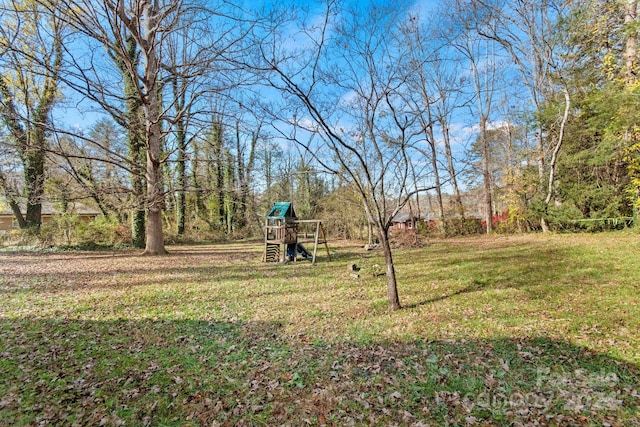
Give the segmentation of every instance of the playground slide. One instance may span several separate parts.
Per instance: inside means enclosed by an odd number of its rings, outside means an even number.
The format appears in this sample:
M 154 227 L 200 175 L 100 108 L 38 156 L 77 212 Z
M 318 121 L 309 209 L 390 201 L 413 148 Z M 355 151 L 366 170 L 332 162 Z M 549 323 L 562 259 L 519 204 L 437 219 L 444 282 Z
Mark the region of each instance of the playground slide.
M 313 259 L 313 256 L 301 243 L 297 243 L 297 245 L 295 248 L 296 253 L 301 256 L 305 258 L 310 260 Z M 294 260 L 294 244 L 288 244 L 286 250 L 287 258 L 290 262 Z
M 312 259 L 313 257 L 313 255 L 308 251 L 306 249 L 301 243 L 298 243 L 297 246 L 297 250 L 298 254 L 299 254 L 307 259 Z

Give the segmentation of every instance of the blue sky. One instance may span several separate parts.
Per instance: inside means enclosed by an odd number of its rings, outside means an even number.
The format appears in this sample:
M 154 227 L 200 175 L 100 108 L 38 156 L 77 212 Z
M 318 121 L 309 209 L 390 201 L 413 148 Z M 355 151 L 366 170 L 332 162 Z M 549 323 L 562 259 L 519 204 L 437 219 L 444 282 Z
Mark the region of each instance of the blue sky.
M 78 109 L 74 108 L 76 95 L 69 93 L 68 97 L 64 103 L 70 107 L 58 109 L 55 114 L 66 124 L 77 129 L 81 129 L 86 133 L 93 123 L 98 119 L 105 116 L 104 114 L 85 108 Z M 436 0 L 417 0 L 415 1 L 407 1 L 403 4 L 408 12 L 428 19 L 430 12 L 433 13 L 433 9 L 437 7 L 440 1 Z M 456 139 L 458 150 L 462 150 L 464 145 L 473 137 L 474 129 L 472 124 L 467 124 L 460 121 L 451 124 L 452 136 Z M 309 11 L 308 19 L 313 21 L 316 16 L 320 20 L 325 9 L 325 2 L 313 0 L 295 0 L 295 4 L 308 7 Z M 365 7 L 371 3 L 369 1 L 349 0 L 345 0 L 342 4 L 346 7 L 353 5 Z M 256 8 L 256 0 L 244 0 L 245 7 Z M 376 0 L 377 5 L 397 5 L 398 3 L 391 1 L 386 1 Z M 266 0 L 264 4 L 270 4 Z

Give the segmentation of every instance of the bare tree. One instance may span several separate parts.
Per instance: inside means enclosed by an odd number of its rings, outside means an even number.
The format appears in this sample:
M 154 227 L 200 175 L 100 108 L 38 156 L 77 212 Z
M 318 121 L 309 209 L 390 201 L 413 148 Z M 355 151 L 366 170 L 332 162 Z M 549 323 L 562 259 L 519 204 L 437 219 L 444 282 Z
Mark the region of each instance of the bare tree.
M 131 74 L 129 70 L 132 64 L 136 69 L 139 65 L 140 56 L 136 39 L 130 35 L 125 36 L 126 49 L 119 55 L 115 54 L 113 50 L 105 46 L 109 55 L 117 67 L 123 82 L 124 110 L 121 114 L 112 114 L 119 123 L 126 131 L 129 158 L 126 163 L 130 165 L 131 197 L 131 203 L 133 207 L 131 222 L 132 238 L 133 245 L 140 248 L 145 247 L 146 234 L 145 189 L 145 177 L 144 168 L 145 148 L 142 117 L 142 103 L 140 98 L 137 94 L 135 75 Z M 126 55 L 126 60 L 122 58 L 122 54 Z
M 236 122 L 235 132 L 236 152 L 236 166 L 238 181 L 238 185 L 236 189 L 237 195 L 238 226 L 241 228 L 246 227 L 249 223 L 249 211 L 254 207 L 250 197 L 250 187 L 256 162 L 256 149 L 258 141 L 260 138 L 262 123 L 260 122 L 256 128 L 248 132 L 242 132 L 239 118 Z
M 475 3 L 485 18 L 483 25 L 477 27 L 479 34 L 490 40 L 495 41 L 507 52 L 520 74 L 522 83 L 527 89 L 535 113 L 541 112 L 544 104 L 560 94 L 564 104 L 557 112 L 557 121 L 551 125 L 557 130 L 553 133 L 543 128 L 543 124 L 539 121 L 537 132 L 537 152 L 539 191 L 543 198 L 545 209 L 549 206 L 554 194 L 554 182 L 559 151 L 562 146 L 571 106 L 571 94 L 562 74 L 561 55 L 565 44 L 555 30 L 555 21 L 563 17 L 567 2 L 552 0 L 521 0 L 517 2 L 498 2 L 479 0 Z M 635 16 L 633 11 L 637 9 L 637 2 L 630 1 L 628 16 Z M 540 220 L 543 231 L 550 230 L 544 214 Z M 631 38 L 627 46 L 633 53 L 635 41 Z
M 449 60 L 441 55 L 436 53 L 431 70 L 432 81 L 437 97 L 435 104 L 435 111 L 436 119 L 439 125 L 442 136 L 442 141 L 445 149 L 446 167 L 453 191 L 455 211 L 464 222 L 465 212 L 461 195 L 460 187 L 458 183 L 458 172 L 452 148 L 452 140 L 450 129 L 452 117 L 456 110 L 464 106 L 468 101 L 462 98 L 462 89 L 463 79 L 459 78 L 460 65 L 458 61 L 453 60 Z
M 254 218 L 249 211 L 253 206 L 251 183 L 256 161 L 256 147 L 260 137 L 260 125 L 253 129 L 247 129 L 246 118 L 238 114 L 233 125 L 224 122 L 231 115 L 218 113 L 213 115 L 210 120 L 209 128 L 202 133 L 202 138 L 193 139 L 192 174 L 193 187 L 196 192 L 196 204 L 199 216 L 207 222 L 211 231 L 218 230 L 228 235 L 247 226 Z
M 440 162 L 438 158 L 439 152 L 437 148 L 442 141 L 446 161 L 445 166 L 454 194 L 455 211 L 464 220 L 464 212 L 456 172 L 456 168 L 451 147 L 451 136 L 449 130 L 449 122 L 455 109 L 462 107 L 458 104 L 461 92 L 457 74 L 459 63 L 453 58 L 445 57 L 448 41 L 437 37 L 437 31 L 429 27 L 432 22 L 424 20 L 419 16 L 412 16 L 403 28 L 403 35 L 408 46 L 410 59 L 409 95 L 407 100 L 413 107 L 423 128 L 430 151 L 426 157 L 430 159 L 436 188 L 436 198 L 442 231 L 446 235 L 447 231 L 439 168 Z M 436 126 L 439 126 L 440 138 L 436 138 Z
M 411 56 L 411 61 L 409 65 L 409 75 L 408 82 L 411 90 L 403 97 L 417 118 L 422 133 L 429 148 L 429 151 L 423 151 L 424 157 L 430 162 L 433 175 L 438 211 L 438 215 L 441 232 L 446 236 L 446 225 L 442 189 L 442 184 L 440 176 L 437 145 L 438 145 L 434 129 L 436 122 L 433 112 L 435 101 L 429 90 L 426 73 L 425 66 L 422 59 L 420 59 L 425 52 L 418 52 L 413 45 L 408 52 Z M 408 36 L 414 36 L 408 43 L 421 43 L 419 36 L 415 33 Z
M 397 9 L 369 6 L 347 11 L 343 10 L 337 16 L 335 2 L 329 1 L 323 14 L 318 14 L 310 25 L 304 25 L 289 38 L 284 33 L 271 32 L 270 44 L 263 43 L 259 52 L 261 60 L 260 71 L 266 73 L 268 85 L 282 92 L 287 108 L 274 115 L 274 124 L 281 132 L 281 136 L 294 142 L 309 152 L 323 169 L 340 177 L 342 181 L 356 189 L 370 222 L 374 224 L 385 254 L 388 304 L 390 310 L 400 309 L 396 275 L 389 234 L 392 219 L 414 194 L 427 188 L 415 188 L 412 164 L 412 144 L 416 138 L 416 119 L 407 109 L 399 94 L 407 79 L 407 70 L 401 66 L 405 52 L 394 45 L 392 34 L 398 31 L 398 18 L 407 18 Z M 287 48 L 294 45 L 299 48 Z
M 62 170 L 75 181 L 85 195 L 90 197 L 98 207 L 104 216 L 115 216 L 120 222 L 124 222 L 130 191 L 127 185 L 127 175 L 136 176 L 126 167 L 130 164 L 127 149 L 121 129 L 112 121 L 104 119 L 96 122 L 91 128 L 86 136 L 59 132 L 51 145 L 50 157 L 58 168 Z
M 26 212 L 23 216 L 16 198 L 17 192 L 0 164 L 0 187 L 7 198 L 20 228 L 39 227 L 41 223 L 41 209 L 45 186 L 46 170 L 47 132 L 50 127 L 50 114 L 58 98 L 59 78 L 63 53 L 63 27 L 59 18 L 59 11 L 54 3 L 48 8 L 43 8 L 36 3 L 13 1 L 3 4 L 0 26 L 0 120 L 9 134 L 2 140 L 7 152 L 19 158 L 21 163 L 26 199 Z
M 161 126 L 164 112 L 160 101 L 161 81 L 161 59 L 164 39 L 167 32 L 176 27 L 181 4 L 176 2 L 162 3 L 156 0 L 143 0 L 94 2 L 90 0 L 69 1 L 64 16 L 65 23 L 74 30 L 75 42 L 66 46 L 69 60 L 65 68 L 65 83 L 99 106 L 119 123 L 125 125 L 130 135 L 139 136 L 144 145 L 145 165 L 143 169 L 146 183 L 146 225 L 145 254 L 166 254 L 163 241 L 161 210 L 163 205 L 164 189 L 162 184 L 161 165 L 163 161 L 161 154 Z M 112 77 L 119 74 L 124 80 L 124 87 Z M 104 49 L 105 55 L 100 56 L 95 48 L 101 45 Z M 120 73 L 111 73 L 113 62 L 118 67 Z M 70 48 L 81 49 L 83 41 L 87 50 L 81 53 Z M 135 163 L 133 169 L 143 166 Z
M 223 8 L 219 4 L 217 9 L 195 16 L 191 13 L 181 14 L 182 25 L 166 36 L 166 48 L 162 66 L 167 75 L 170 89 L 164 96 L 165 103 L 172 112 L 169 123 L 169 137 L 174 140 L 175 159 L 170 159 L 170 164 L 175 162 L 177 176 L 176 207 L 178 235 L 184 233 L 187 214 L 186 194 L 194 189 L 188 181 L 187 169 L 190 149 L 197 134 L 203 132 L 211 125 L 210 120 L 211 115 L 217 115 L 220 123 L 240 130 L 240 117 L 233 114 L 225 114 L 223 106 L 231 106 L 235 111 L 242 108 L 233 108 L 232 104 L 242 105 L 242 101 L 237 92 L 238 87 L 248 83 L 249 74 L 234 66 L 234 62 L 226 59 L 245 55 L 246 44 L 243 40 L 244 35 L 253 24 L 249 22 L 246 29 L 242 28 L 244 23 L 232 14 L 238 8 L 230 3 Z M 205 108 L 204 105 L 215 106 Z
M 185 117 L 195 114 L 193 108 L 205 95 L 229 88 L 233 81 L 233 76 L 218 74 L 213 62 L 232 63 L 226 59 L 237 54 L 236 46 L 242 46 L 242 34 L 234 30 L 240 27 L 231 13 L 209 9 L 203 1 L 137 0 L 119 0 L 99 2 L 92 0 L 69 0 L 64 17 L 66 24 L 74 30 L 75 42 L 70 44 L 64 78 L 65 84 L 85 98 L 85 104 L 95 105 L 125 128 L 131 141 L 137 140 L 143 145 L 129 146 L 132 153 L 129 169 L 144 178 L 146 219 L 145 254 L 164 254 L 162 211 L 165 199 L 163 168 L 172 153 L 172 148 L 167 149 L 168 134 L 175 130 L 180 147 L 179 162 L 184 162 L 185 127 L 190 125 Z M 172 86 L 165 84 L 170 81 L 179 82 Z M 233 11 L 235 6 L 223 3 Z
M 490 156 L 489 142 L 487 138 L 488 127 L 492 111 L 493 99 L 496 89 L 495 85 L 498 71 L 496 46 L 480 34 L 486 24 L 486 15 L 479 10 L 475 2 L 466 0 L 455 0 L 451 5 L 454 11 L 454 21 L 451 28 L 455 28 L 451 41 L 452 45 L 465 59 L 469 67 L 470 81 L 473 88 L 473 102 L 478 123 L 478 146 L 481 157 L 484 195 L 484 217 L 486 224 L 486 232 L 490 233 L 493 229 L 493 208 L 490 165 L 491 161 Z

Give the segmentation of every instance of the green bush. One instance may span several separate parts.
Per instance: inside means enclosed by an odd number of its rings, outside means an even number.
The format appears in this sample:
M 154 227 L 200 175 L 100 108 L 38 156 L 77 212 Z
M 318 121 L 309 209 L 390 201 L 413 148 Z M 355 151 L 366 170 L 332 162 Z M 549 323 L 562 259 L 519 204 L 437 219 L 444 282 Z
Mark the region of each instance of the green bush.
M 113 246 L 124 243 L 119 230 L 121 226 L 116 219 L 102 216 L 99 216 L 90 221 L 85 221 L 75 214 L 66 213 L 54 217 L 38 229 L 28 230 L 22 230 L 23 240 L 23 244 L 31 241 L 36 240 L 39 246 L 43 247 L 64 246 Z
M 131 238 L 131 232 L 128 226 L 121 224 L 114 218 L 99 216 L 90 221 L 84 220 L 75 214 L 65 213 L 54 217 L 39 227 L 20 230 L 11 230 L 2 236 L 2 243 L 26 247 L 35 246 L 46 248 L 60 246 L 64 247 L 79 246 L 87 246 L 91 247 L 98 246 L 119 246 L 129 242 Z
M 587 217 L 572 203 L 564 203 L 561 205 L 550 207 L 547 212 L 547 217 L 551 229 L 555 231 L 579 231 L 596 232 L 607 231 L 625 228 L 631 225 L 632 221 L 622 212 L 614 205 L 605 207 L 598 210 L 592 210 Z
M 447 218 L 445 223 L 446 225 L 446 236 L 450 237 L 466 235 L 482 234 L 484 233 L 484 229 L 482 220 L 473 218 L 465 218 L 464 220 L 460 218 Z M 418 234 L 423 237 L 443 237 L 442 230 L 438 220 L 432 221 L 422 221 L 419 225 L 418 230 Z
M 39 246 L 42 244 L 40 240 L 40 234 L 39 236 L 40 229 L 36 227 L 32 227 L 25 229 L 13 230 L 10 232 L 11 242 L 15 243 L 18 246 L 28 247 L 29 246 Z
M 446 227 L 448 236 L 460 236 L 465 235 L 484 234 L 484 229 L 483 222 L 481 219 L 473 218 L 465 218 L 464 220 L 460 218 L 451 218 L 446 220 Z
M 77 226 L 78 238 L 77 244 L 84 245 L 113 246 L 124 243 L 120 238 L 120 233 L 118 232 L 120 225 L 116 219 L 103 216 L 99 216 L 89 222 L 82 222 Z
M 38 243 L 41 247 L 49 247 L 63 245 L 69 246 L 75 243 L 77 234 L 76 229 L 80 221 L 79 216 L 72 214 L 66 213 L 55 217 L 40 226 L 41 227 L 23 231 L 26 238 L 32 235 L 37 239 Z

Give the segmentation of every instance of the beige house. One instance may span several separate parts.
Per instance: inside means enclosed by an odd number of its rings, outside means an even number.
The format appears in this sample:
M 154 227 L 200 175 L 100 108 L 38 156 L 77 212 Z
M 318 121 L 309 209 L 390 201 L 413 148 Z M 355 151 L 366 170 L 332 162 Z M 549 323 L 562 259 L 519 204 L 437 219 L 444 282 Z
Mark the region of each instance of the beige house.
M 18 223 L 6 199 L 0 197 L 0 232 L 8 231 L 19 228 Z M 94 209 L 85 206 L 79 203 L 69 203 L 69 212 L 75 214 L 82 220 L 87 222 L 92 220 L 98 216 L 100 212 Z M 42 203 L 42 223 L 45 224 L 51 220 L 54 217 L 62 213 L 56 205 L 50 202 L 46 201 Z M 25 204 L 21 202 L 20 205 L 23 215 L 26 211 Z

